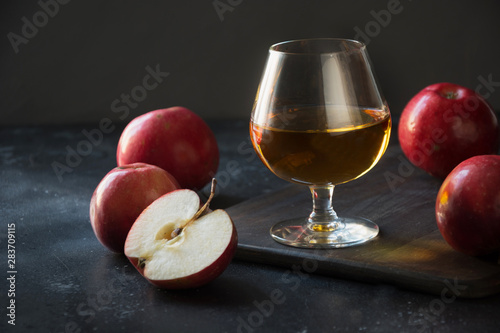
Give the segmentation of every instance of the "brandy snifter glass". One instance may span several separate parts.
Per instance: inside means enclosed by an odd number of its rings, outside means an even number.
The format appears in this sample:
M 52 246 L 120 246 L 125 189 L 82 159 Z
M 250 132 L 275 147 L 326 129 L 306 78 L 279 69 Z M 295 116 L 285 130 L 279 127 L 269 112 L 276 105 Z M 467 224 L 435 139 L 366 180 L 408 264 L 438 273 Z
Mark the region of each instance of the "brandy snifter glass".
M 271 228 L 271 236 L 278 242 L 295 247 L 318 248 L 344 247 L 363 243 L 375 237 L 379 231 L 378 226 L 372 221 L 359 217 L 337 216 L 332 206 L 332 198 L 335 185 L 349 182 L 362 176 L 375 166 L 386 150 L 391 132 L 391 119 L 390 112 L 376 79 L 364 44 L 355 40 L 324 38 L 286 41 L 271 46 L 251 115 L 250 134 L 254 148 L 262 161 L 275 175 L 287 181 L 308 186 L 312 194 L 313 208 L 310 215 L 289 220 L 280 221 Z

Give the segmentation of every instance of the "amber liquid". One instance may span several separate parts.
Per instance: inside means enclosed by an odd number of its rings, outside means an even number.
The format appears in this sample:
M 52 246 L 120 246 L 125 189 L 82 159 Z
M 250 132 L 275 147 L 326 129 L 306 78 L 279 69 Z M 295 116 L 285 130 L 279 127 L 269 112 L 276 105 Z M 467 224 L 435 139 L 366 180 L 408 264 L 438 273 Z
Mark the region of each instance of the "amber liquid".
M 251 121 L 250 128 L 252 142 L 260 158 L 269 169 L 278 176 L 288 181 L 308 185 L 339 184 L 355 179 L 369 171 L 379 160 L 387 148 L 391 129 L 391 120 L 389 111 L 365 109 L 343 110 L 343 121 L 328 119 L 328 115 L 322 107 L 301 107 L 289 109 L 285 112 L 272 114 L 262 126 Z M 332 122 L 339 125 L 332 126 Z M 340 128 L 327 128 L 336 126 Z

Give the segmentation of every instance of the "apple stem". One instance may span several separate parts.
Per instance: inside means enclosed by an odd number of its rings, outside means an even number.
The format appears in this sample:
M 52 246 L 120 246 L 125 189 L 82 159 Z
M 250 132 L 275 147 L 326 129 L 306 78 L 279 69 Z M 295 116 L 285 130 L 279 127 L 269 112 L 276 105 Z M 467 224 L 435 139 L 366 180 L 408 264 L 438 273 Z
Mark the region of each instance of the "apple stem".
M 445 98 L 450 99 L 456 99 L 458 94 L 452 91 L 445 93 Z
M 205 204 L 198 210 L 194 216 L 183 225 L 173 230 L 171 234 L 171 238 L 174 238 L 179 235 L 182 231 L 184 229 L 194 221 L 206 211 L 209 206 L 210 203 L 215 194 L 215 190 L 217 182 L 215 178 L 213 178 L 212 181 L 211 186 L 211 190 L 210 195 Z

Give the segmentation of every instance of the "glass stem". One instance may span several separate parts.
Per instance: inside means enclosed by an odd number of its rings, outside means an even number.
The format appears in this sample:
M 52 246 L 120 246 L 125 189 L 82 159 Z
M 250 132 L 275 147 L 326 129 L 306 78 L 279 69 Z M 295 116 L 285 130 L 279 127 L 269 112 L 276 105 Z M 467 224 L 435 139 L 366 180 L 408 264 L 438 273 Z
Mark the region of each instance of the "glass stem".
M 308 228 L 314 231 L 320 232 L 323 231 L 332 231 L 339 228 L 341 224 L 341 222 L 336 213 L 332 207 L 332 200 L 334 189 L 334 185 L 324 185 L 320 186 L 314 185 L 309 187 L 312 195 L 313 205 L 313 210 L 308 219 Z

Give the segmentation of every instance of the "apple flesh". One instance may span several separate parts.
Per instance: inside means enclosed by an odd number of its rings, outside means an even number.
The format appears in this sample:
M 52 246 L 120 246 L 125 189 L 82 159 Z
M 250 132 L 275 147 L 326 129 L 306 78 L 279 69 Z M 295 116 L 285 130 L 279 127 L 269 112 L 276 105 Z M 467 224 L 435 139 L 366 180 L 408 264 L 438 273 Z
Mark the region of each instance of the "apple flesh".
M 482 155 L 470 158 L 458 165 L 445 179 L 439 191 L 436 201 L 436 218 L 439 229 L 445 240 L 456 250 L 466 254 L 474 256 L 490 254 L 500 250 L 500 155 Z
M 407 158 L 416 166 L 436 177 L 443 179 L 461 162 L 473 156 L 498 153 L 499 127 L 497 119 L 489 104 L 478 94 L 473 90 L 457 85 L 449 83 L 438 83 L 426 87 L 411 99 L 403 111 L 399 122 L 398 133 L 400 145 Z
M 154 201 L 138 218 L 130 230 L 125 245 L 125 254 L 133 265 L 149 282 L 158 287 L 168 289 L 183 289 L 199 287 L 208 283 L 218 277 L 229 265 L 235 253 L 237 246 L 237 232 L 229 215 L 224 210 L 207 211 L 207 204 L 200 209 L 200 200 L 196 192 L 186 189 L 180 189 L 167 194 Z
M 210 181 L 217 171 L 219 160 L 219 152 L 215 136 L 207 124 L 197 115 L 185 107 L 172 107 L 165 109 L 151 111 L 132 120 L 126 127 L 120 137 L 117 150 L 117 165 L 122 165 L 137 162 L 143 162 L 159 166 L 173 175 L 177 180 L 182 188 L 187 189 L 199 190 Z
M 145 208 L 149 206 L 154 200 L 167 193 L 180 188 L 179 184 L 173 176 L 164 170 L 156 166 L 143 163 L 135 163 L 114 168 L 101 180 L 93 193 L 90 203 L 90 221 L 94 232 L 98 240 L 112 252 L 123 253 L 125 240 L 132 225 Z

